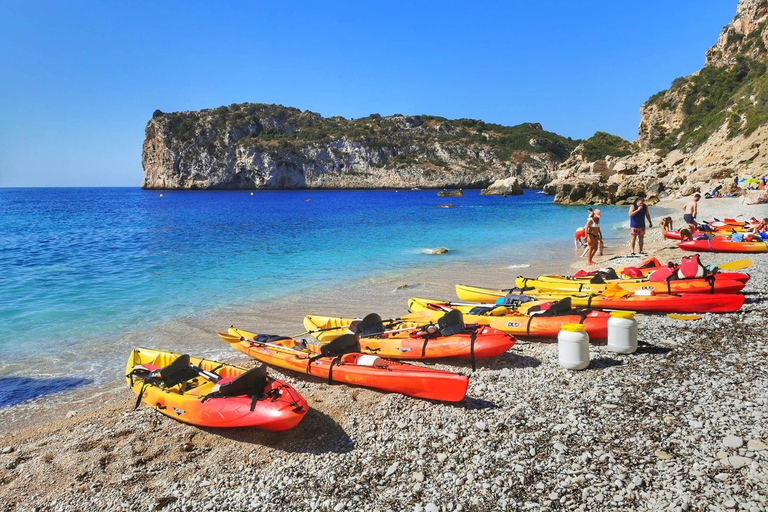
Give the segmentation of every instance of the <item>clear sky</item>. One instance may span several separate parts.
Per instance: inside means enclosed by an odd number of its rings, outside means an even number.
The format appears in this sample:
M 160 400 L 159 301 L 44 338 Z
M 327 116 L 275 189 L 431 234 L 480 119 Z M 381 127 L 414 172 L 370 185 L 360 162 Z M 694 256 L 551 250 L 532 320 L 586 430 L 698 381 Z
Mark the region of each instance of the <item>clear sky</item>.
M 704 54 L 735 14 L 737 0 L 648 0 L 641 2 L 591 0 L 378 2 L 156 1 L 116 2 L 5 0 L 0 3 L 0 186 L 138 186 L 142 180 L 141 149 L 145 126 L 155 108 L 164 111 L 196 110 L 243 102 L 275 103 L 314 111 L 326 116 L 362 117 L 371 114 L 430 114 L 453 118 L 475 118 L 507 125 L 539 121 L 546 129 L 575 138 L 586 138 L 599 129 L 635 140 L 641 104 L 655 92 L 668 88 L 673 79 L 703 67 Z

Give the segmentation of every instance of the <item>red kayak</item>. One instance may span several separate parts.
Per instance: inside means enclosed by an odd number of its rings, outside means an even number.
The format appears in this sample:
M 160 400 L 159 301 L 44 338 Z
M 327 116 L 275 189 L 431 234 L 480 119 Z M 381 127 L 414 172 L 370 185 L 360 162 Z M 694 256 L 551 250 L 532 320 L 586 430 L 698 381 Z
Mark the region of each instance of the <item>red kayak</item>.
M 136 406 L 142 401 L 159 412 L 178 421 L 202 427 L 254 427 L 275 431 L 286 430 L 298 425 L 310 407 L 296 390 L 287 383 L 267 376 L 265 367 L 259 367 L 248 370 L 235 366 L 155 349 L 138 348 L 133 350 L 126 366 L 126 379 L 129 385 L 138 396 Z
M 679 231 L 666 231 L 662 233 L 666 239 L 673 240 L 681 240 L 681 236 Z M 731 231 L 725 232 L 716 232 L 711 235 L 717 238 L 728 239 L 731 235 Z M 692 234 L 693 240 L 705 239 L 710 235 L 697 231 Z
M 673 263 L 663 264 L 656 258 L 652 258 L 637 267 L 625 267 L 617 270 L 617 275 L 625 274 L 627 275 L 634 274 L 638 277 L 643 276 L 648 276 L 655 271 L 666 268 Z M 738 281 L 745 284 L 750 280 L 750 275 L 745 273 L 716 270 L 714 274 L 716 281 Z M 589 271 L 581 270 L 570 276 L 569 279 L 587 281 L 602 271 Z M 624 279 L 620 280 L 611 280 L 611 282 L 621 283 Z M 734 293 L 733 289 L 724 293 Z M 690 293 L 688 290 L 680 293 Z
M 461 374 L 384 359 L 373 355 L 360 353 L 359 340 L 354 348 L 355 352 L 336 353 L 331 345 L 350 335 L 341 336 L 334 341 L 324 346 L 330 350 L 319 354 L 314 352 L 293 339 L 276 336 L 267 336 L 231 328 L 227 333 L 216 332 L 220 338 L 229 344 L 232 348 L 267 364 L 321 378 L 327 381 L 359 386 L 426 399 L 455 402 L 464 399 L 468 385 L 468 377 Z
M 750 242 L 734 242 L 728 239 L 715 238 L 711 240 L 698 240 L 683 242 L 677 244 L 680 249 L 688 251 L 707 252 L 734 253 L 764 253 L 768 252 L 768 241 Z

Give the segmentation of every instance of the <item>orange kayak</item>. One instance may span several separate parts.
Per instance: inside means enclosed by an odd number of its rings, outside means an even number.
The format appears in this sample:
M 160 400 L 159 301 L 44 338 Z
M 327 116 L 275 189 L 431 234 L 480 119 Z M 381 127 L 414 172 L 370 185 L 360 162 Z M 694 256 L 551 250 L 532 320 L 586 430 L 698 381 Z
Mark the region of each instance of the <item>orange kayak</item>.
M 449 311 L 456 309 L 462 312 L 466 321 L 473 323 L 485 322 L 491 327 L 518 337 L 556 338 L 563 324 L 582 323 L 591 340 L 607 338 L 607 323 L 610 318 L 610 314 L 605 312 L 585 310 L 580 311 L 572 310 L 568 313 L 554 316 L 546 316 L 546 310 L 541 314 L 527 314 L 521 311 L 531 306 L 549 305 L 554 304 L 537 302 L 523 304 L 520 309 L 503 306 L 494 306 L 486 304 L 453 302 L 416 298 L 410 298 L 408 303 L 410 311 L 433 311 L 435 319 Z M 496 312 L 502 309 L 502 315 Z
M 379 331 L 398 331 L 379 336 L 368 337 L 364 335 L 360 337 L 361 352 L 379 355 L 386 358 L 416 360 L 453 357 L 466 358 L 485 358 L 494 357 L 504 353 L 516 343 L 515 338 L 499 330 L 486 326 L 477 327 L 473 340 L 472 327 L 468 332 L 453 334 L 446 336 L 441 335 L 427 336 L 421 328 L 427 323 L 401 322 L 385 323 Z M 347 332 L 349 326 L 355 326 L 360 319 L 321 316 L 317 315 L 307 315 L 304 320 L 304 325 L 308 332 L 321 342 L 325 343 Z
M 267 377 L 265 366 L 248 370 L 235 366 L 154 349 L 136 348 L 130 355 L 126 368 L 126 378 L 130 387 L 140 397 L 136 402 L 143 401 L 159 412 L 181 422 L 204 427 L 254 427 L 277 431 L 290 429 L 300 422 L 308 410 L 308 405 L 298 392 L 285 382 Z
M 333 357 L 322 357 L 293 339 L 262 335 L 232 328 L 226 333 L 216 332 L 219 336 L 236 350 L 267 364 L 290 370 L 308 374 L 333 382 L 359 386 L 426 399 L 455 402 L 464 399 L 468 384 L 468 377 L 461 374 L 417 366 L 402 362 L 389 360 L 373 355 L 355 352 Z

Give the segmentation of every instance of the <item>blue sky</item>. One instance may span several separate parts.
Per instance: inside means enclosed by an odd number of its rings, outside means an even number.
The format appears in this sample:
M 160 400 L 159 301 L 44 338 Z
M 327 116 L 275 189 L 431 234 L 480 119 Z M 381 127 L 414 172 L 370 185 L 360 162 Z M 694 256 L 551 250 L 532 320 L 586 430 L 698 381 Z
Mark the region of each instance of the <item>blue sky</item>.
M 540 121 L 545 129 L 580 139 L 601 130 L 636 139 L 640 105 L 652 94 L 668 87 L 673 79 L 702 68 L 705 53 L 736 12 L 736 0 L 618 2 L 614 1 L 400 2 L 274 2 L 109 2 L 5 0 L 0 8 L 0 186 L 139 186 L 142 177 L 141 150 L 145 126 L 153 111 L 195 110 L 242 102 L 276 103 L 315 111 L 325 116 L 363 117 L 373 113 L 433 114 L 451 118 L 468 117 L 506 125 Z

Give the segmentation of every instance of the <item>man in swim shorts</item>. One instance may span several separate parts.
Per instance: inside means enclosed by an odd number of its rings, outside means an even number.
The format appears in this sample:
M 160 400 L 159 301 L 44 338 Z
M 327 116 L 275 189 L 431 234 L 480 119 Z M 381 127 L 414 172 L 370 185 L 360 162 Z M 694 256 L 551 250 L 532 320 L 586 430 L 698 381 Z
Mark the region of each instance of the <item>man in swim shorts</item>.
M 696 223 L 695 219 L 697 215 L 697 204 L 701 197 L 700 193 L 696 193 L 690 201 L 685 204 L 683 208 L 684 214 L 684 221 L 689 225 L 692 232 L 696 230 Z
M 639 252 L 643 254 L 643 247 L 645 231 L 645 220 L 648 220 L 649 227 L 652 227 L 652 222 L 648 206 L 644 203 L 644 199 L 640 198 L 634 204 L 630 206 L 629 213 L 630 220 L 631 250 L 632 254 L 635 255 L 635 242 L 637 238 L 639 242 Z

